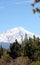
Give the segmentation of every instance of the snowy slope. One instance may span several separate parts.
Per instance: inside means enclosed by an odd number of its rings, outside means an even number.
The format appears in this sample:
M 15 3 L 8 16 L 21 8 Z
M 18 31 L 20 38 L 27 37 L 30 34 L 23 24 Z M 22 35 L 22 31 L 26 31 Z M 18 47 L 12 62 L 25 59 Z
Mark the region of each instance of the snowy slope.
M 21 39 L 25 37 L 25 35 L 26 33 L 28 37 L 31 37 L 35 34 L 33 33 L 32 33 L 26 30 L 22 27 L 16 27 L 7 31 L 2 34 L 0 34 L 0 42 L 6 42 L 11 43 L 15 41 L 16 38 L 20 43 Z

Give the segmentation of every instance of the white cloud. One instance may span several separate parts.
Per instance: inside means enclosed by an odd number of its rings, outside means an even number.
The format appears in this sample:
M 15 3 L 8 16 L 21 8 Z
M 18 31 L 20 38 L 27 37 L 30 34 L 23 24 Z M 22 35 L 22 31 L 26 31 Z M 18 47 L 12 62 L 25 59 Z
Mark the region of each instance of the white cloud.
M 0 5 L 0 9 L 5 9 L 3 8 L 9 7 L 15 5 L 27 4 L 30 4 L 34 1 L 30 0 L 25 0 L 27 1 L 21 1 L 11 2 L 10 4 L 10 1 L 5 3 L 4 5 L 4 3 L 0 3 L 1 7 Z
M 32 3 L 34 1 L 30 0 L 28 1 L 24 1 L 16 2 L 16 4 L 21 4 Z

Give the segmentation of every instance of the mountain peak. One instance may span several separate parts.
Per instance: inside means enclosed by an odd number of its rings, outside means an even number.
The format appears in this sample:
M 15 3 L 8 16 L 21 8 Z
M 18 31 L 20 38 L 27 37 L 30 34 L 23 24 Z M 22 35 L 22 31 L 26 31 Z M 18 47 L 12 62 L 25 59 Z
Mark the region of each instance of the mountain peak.
M 30 32 L 29 31 L 24 29 L 24 28 L 20 26 L 21 27 L 16 27 L 7 31 L 0 35 L 0 42 L 6 42 L 13 43 L 15 40 L 16 38 L 19 42 L 23 36 L 24 39 L 26 33 L 28 37 L 32 36 L 31 37 L 35 34 Z

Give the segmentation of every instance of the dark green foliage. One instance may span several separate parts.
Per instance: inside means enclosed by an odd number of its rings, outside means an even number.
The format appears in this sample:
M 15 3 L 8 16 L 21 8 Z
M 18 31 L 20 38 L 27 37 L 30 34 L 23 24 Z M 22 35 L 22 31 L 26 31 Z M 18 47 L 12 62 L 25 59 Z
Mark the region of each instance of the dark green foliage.
M 39 62 L 40 58 L 40 39 L 35 37 L 34 35 L 32 40 L 32 38 L 29 38 L 29 39 L 25 46 L 25 51 L 27 56 L 34 61 L 38 60 Z
M 23 64 L 25 63 L 25 64 L 28 64 L 29 65 L 30 64 L 31 65 L 31 64 L 35 64 L 38 63 L 40 65 L 40 38 L 39 37 L 35 37 L 34 35 L 32 39 L 31 37 L 27 38 L 27 35 L 25 34 L 25 39 L 24 40 L 23 39 L 21 44 L 20 43 L 18 43 L 18 41 L 16 39 L 15 42 L 10 44 L 10 46 L 9 49 L 6 50 L 6 49 L 2 48 L 2 46 L 0 46 L 0 60 L 1 62 L 0 63 L 2 63 L 1 65 L 4 63 L 5 65 L 8 63 L 10 64 L 11 63 L 12 64 L 12 62 L 13 62 L 13 64 L 16 64 L 17 62 L 22 65 Z M 28 59 L 31 59 L 29 61 L 26 61 L 26 57 L 28 57 Z M 15 59 L 19 58 L 16 62 Z M 8 62 L 5 64 L 6 61 L 6 58 Z M 20 58 L 22 58 L 21 61 Z M 14 60 L 14 63 L 13 60 Z M 12 62 L 11 61 L 12 60 Z M 2 62 L 4 62 L 2 63 Z M 23 63 L 21 64 L 21 63 Z M 22 57 L 23 57 L 23 58 Z M 24 58 L 25 58 L 25 59 Z M 23 59 L 24 59 L 24 60 Z M 10 61 L 10 62 L 9 62 Z M 25 62 L 24 61 L 25 61 Z M 30 64 L 31 63 L 31 64 Z M 18 64 L 17 65 L 18 65 Z
M 36 3 L 39 3 L 40 1 L 40 0 L 34 0 L 34 3 L 30 4 L 33 6 L 33 13 L 37 13 L 35 12 L 40 13 L 40 7 L 38 7 L 39 5 L 35 8 L 34 8 Z
M 1 45 L 0 48 L 0 59 L 2 54 L 3 56 L 3 49 Z
M 14 58 L 19 57 L 21 55 L 21 51 L 19 50 L 21 50 L 21 46 L 16 39 L 15 41 L 10 47 L 10 55 Z
M 38 36 L 37 39 L 34 35 L 32 39 L 31 36 L 28 40 L 25 36 L 24 42 L 23 40 L 21 45 L 20 45 L 17 40 L 12 44 L 10 46 L 10 56 L 14 58 L 21 56 L 27 56 L 33 61 L 38 61 L 36 60 L 40 61 L 40 40 Z

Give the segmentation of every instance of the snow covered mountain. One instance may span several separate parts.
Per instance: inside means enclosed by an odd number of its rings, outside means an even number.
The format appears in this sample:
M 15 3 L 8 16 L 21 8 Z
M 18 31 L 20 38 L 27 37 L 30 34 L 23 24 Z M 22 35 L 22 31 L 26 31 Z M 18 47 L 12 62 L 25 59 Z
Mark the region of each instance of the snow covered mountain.
M 0 42 L 7 42 L 5 43 L 9 42 L 7 43 L 13 43 L 15 40 L 16 39 L 20 42 L 22 38 L 26 37 L 25 36 L 26 33 L 27 35 L 27 37 L 31 37 L 35 34 L 33 33 L 32 33 L 26 30 L 22 27 L 16 27 L 7 31 L 2 34 L 0 34 Z

